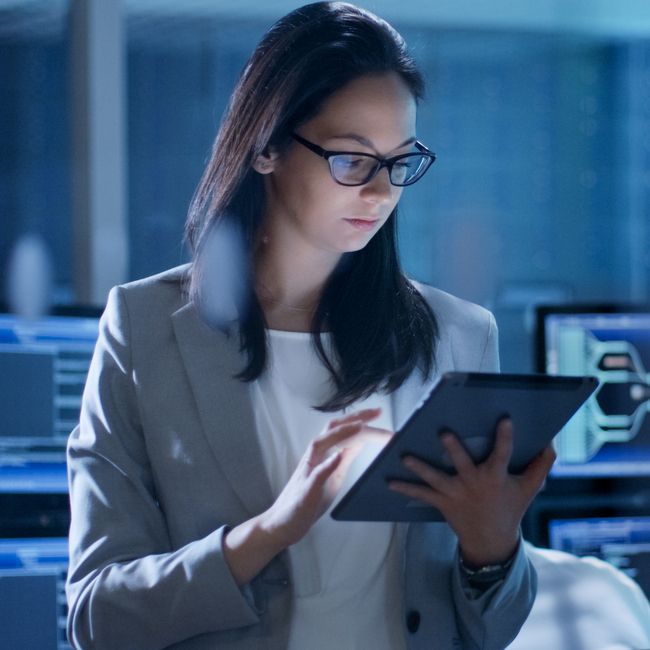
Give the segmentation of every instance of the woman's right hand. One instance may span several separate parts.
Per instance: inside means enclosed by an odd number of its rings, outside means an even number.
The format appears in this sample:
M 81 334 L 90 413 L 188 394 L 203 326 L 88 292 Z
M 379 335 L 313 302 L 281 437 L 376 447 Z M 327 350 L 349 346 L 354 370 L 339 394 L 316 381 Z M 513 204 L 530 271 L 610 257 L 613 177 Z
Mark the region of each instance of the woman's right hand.
M 358 411 L 337 419 L 331 420 L 325 430 L 310 443 L 285 487 L 271 507 L 256 517 L 241 524 L 228 532 L 223 545 L 225 556 L 234 578 L 240 586 L 247 583 L 265 567 L 277 554 L 304 537 L 313 525 L 329 508 L 342 484 L 350 465 L 366 442 L 376 440 L 387 443 L 393 432 L 368 425 L 382 413 L 380 408 Z
M 341 487 L 350 465 L 364 444 L 372 439 L 387 442 L 393 433 L 367 424 L 381 415 L 381 408 L 357 411 L 341 418 L 331 420 L 322 434 L 312 440 L 293 474 L 273 505 L 262 516 L 263 525 L 277 540 L 282 549 L 294 544 L 304 537 L 315 522 L 326 512 Z

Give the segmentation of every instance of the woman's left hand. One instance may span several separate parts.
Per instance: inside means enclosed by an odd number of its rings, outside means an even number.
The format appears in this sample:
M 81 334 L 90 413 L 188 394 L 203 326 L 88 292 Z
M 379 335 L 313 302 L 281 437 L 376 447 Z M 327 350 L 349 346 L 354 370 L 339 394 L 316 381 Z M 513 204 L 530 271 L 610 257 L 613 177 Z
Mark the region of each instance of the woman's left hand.
M 388 484 L 391 489 L 429 504 L 440 510 L 458 537 L 464 563 L 477 567 L 504 562 L 515 552 L 518 543 L 520 523 L 526 510 L 541 487 L 556 457 L 554 450 L 549 447 L 533 460 L 521 475 L 509 474 L 508 465 L 512 454 L 513 429 L 511 420 L 507 418 L 498 421 L 494 449 L 484 462 L 475 464 L 457 437 L 452 432 L 441 434 L 441 440 L 458 473 L 452 476 L 412 456 L 406 456 L 402 463 L 426 484 L 417 485 L 403 481 L 392 481 Z

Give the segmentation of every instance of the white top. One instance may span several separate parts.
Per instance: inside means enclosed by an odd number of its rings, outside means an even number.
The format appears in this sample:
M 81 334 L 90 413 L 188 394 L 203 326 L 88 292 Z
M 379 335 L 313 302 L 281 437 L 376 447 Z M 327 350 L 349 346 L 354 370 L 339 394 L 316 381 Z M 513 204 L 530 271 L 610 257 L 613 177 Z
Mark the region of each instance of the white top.
M 401 587 L 393 524 L 341 522 L 332 519 L 327 511 L 302 540 L 287 550 L 293 581 L 293 609 L 289 646 L 290 650 L 332 650 L 355 650 L 364 646 L 376 650 L 399 650 L 406 647 L 401 623 L 402 613 Z M 342 414 L 324 413 L 313 409 L 333 393 L 330 377 L 311 342 L 311 334 L 270 330 L 268 366 L 263 375 L 250 385 L 256 425 L 266 469 L 274 496 L 280 495 L 311 439 L 323 431 L 329 420 Z M 365 408 L 380 406 L 383 414 L 372 425 L 393 430 L 390 397 L 376 394 L 347 408 L 343 413 Z M 381 449 L 381 443 L 368 443 L 352 466 L 341 492 L 340 497 Z M 323 338 L 327 349 L 329 338 L 325 334 Z

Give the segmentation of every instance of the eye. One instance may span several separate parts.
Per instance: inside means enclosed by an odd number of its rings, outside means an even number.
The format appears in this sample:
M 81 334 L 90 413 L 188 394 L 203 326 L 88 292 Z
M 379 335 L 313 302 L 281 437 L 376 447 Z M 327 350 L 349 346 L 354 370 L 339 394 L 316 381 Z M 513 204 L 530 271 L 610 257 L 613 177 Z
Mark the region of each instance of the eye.
M 352 169 L 361 165 L 367 162 L 366 158 L 358 156 L 343 155 L 336 157 L 336 164 L 340 166 L 345 168 Z

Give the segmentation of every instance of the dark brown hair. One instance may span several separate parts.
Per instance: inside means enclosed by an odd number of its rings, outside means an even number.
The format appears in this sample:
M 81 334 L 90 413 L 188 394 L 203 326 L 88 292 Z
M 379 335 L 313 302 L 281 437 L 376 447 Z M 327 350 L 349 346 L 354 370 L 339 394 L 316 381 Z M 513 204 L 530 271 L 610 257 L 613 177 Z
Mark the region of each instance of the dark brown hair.
M 271 145 L 281 151 L 290 144 L 291 132 L 317 114 L 326 99 L 354 79 L 370 74 L 398 73 L 418 101 L 423 96 L 424 82 L 400 35 L 386 21 L 349 3 L 319 2 L 296 9 L 273 25 L 254 51 L 235 88 L 212 150 L 212 155 L 190 205 L 185 234 L 194 254 L 190 288 L 192 299 L 201 307 L 206 242 L 215 228 L 224 223 L 240 232 L 247 258 L 244 301 L 239 310 L 239 332 L 242 351 L 247 352 L 247 363 L 239 377 L 247 382 L 260 376 L 266 366 L 266 339 L 264 315 L 253 289 L 252 257 L 265 205 L 262 176 L 252 169 L 252 162 Z M 312 335 L 320 356 L 332 374 L 334 389 L 332 398 L 318 408 L 329 411 L 338 410 L 380 389 L 395 390 L 418 365 L 428 375 L 435 365 L 435 346 L 438 335 L 436 319 L 426 302 L 401 271 L 397 252 L 396 208 L 387 222 L 362 250 L 344 255 L 325 287 L 312 324 Z M 336 358 L 327 357 L 320 334 L 326 322 L 332 337 Z

